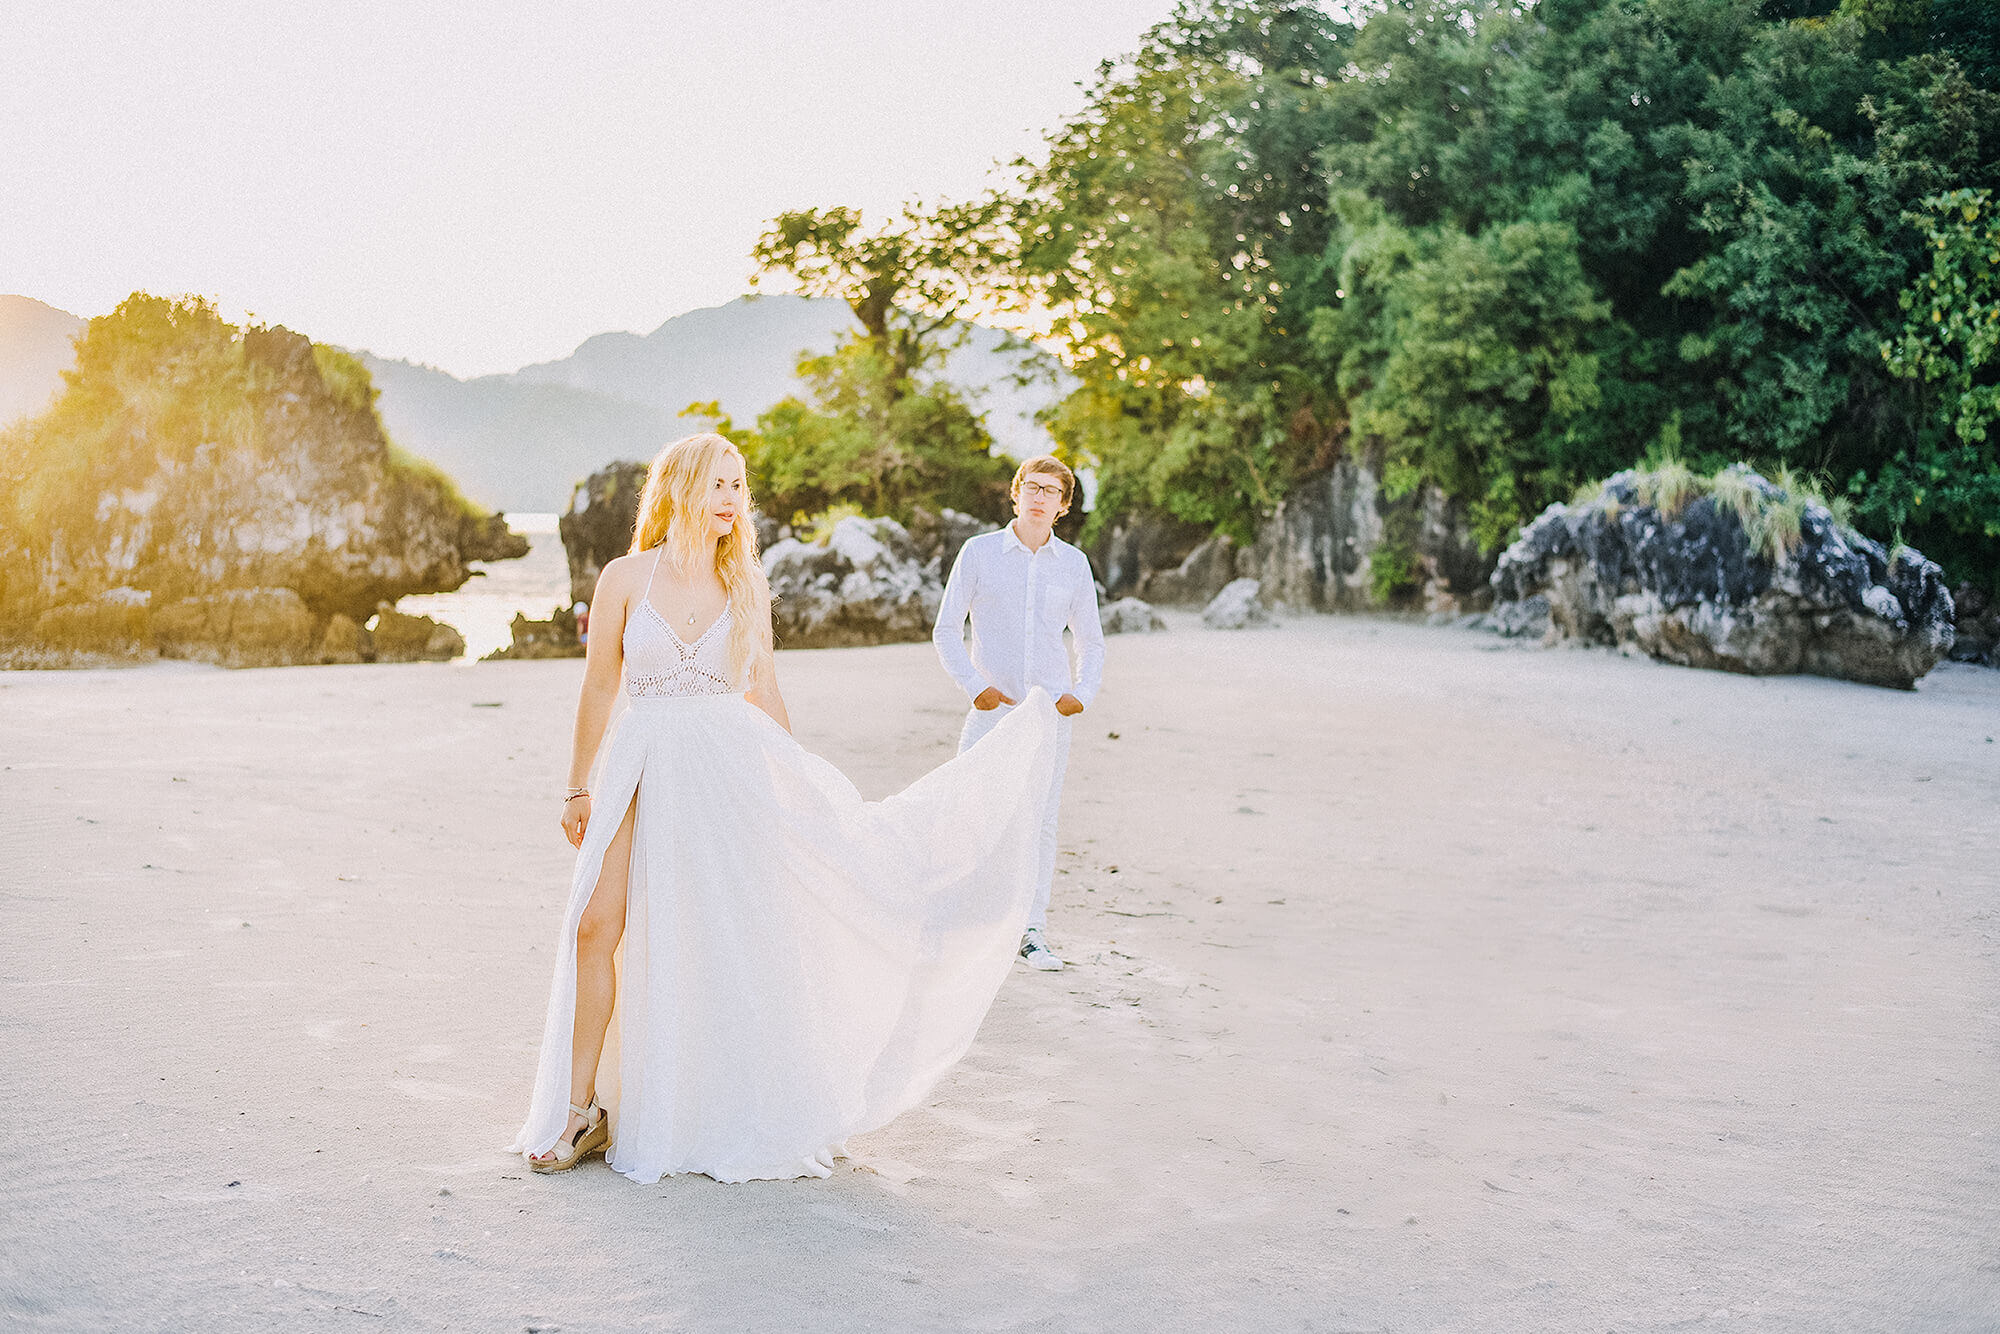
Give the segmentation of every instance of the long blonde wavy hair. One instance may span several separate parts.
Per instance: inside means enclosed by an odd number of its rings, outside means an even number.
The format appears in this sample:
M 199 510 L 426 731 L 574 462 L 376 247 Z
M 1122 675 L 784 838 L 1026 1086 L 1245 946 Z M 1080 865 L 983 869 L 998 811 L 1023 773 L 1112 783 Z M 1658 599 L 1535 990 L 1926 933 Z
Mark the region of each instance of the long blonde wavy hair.
M 664 558 L 685 571 L 694 571 L 707 554 L 708 492 L 720 458 L 726 453 L 744 462 L 741 451 L 723 436 L 704 432 L 678 440 L 663 448 L 651 465 L 639 502 L 631 553 L 636 554 L 666 544 Z M 744 492 L 732 528 L 714 544 L 714 567 L 726 591 L 731 621 L 727 643 L 733 674 L 740 682 L 772 647 L 769 585 L 759 555 L 746 467 Z

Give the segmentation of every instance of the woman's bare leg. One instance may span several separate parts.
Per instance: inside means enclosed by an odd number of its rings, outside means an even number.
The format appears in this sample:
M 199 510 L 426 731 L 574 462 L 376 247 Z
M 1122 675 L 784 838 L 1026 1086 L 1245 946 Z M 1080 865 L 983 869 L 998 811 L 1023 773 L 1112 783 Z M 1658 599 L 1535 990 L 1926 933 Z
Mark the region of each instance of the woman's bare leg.
M 594 1093 L 594 1082 L 614 1004 L 614 954 L 624 930 L 636 800 L 628 809 L 605 854 L 597 883 L 579 922 L 577 933 L 577 990 L 572 1042 L 573 1059 L 570 1098 L 575 1105 L 587 1106 Z M 571 1113 L 563 1137 L 567 1141 L 587 1126 L 583 1118 Z M 539 1157 L 552 1158 L 553 1151 Z

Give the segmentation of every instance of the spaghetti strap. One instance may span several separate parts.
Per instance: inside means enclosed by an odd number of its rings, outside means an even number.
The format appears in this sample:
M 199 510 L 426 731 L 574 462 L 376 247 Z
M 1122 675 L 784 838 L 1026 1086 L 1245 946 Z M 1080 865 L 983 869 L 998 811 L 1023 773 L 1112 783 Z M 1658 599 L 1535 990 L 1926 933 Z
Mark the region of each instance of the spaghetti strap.
M 663 541 L 655 546 L 656 555 L 655 562 L 640 600 L 650 606 L 650 592 L 657 575 L 658 567 L 664 551 L 665 543 Z

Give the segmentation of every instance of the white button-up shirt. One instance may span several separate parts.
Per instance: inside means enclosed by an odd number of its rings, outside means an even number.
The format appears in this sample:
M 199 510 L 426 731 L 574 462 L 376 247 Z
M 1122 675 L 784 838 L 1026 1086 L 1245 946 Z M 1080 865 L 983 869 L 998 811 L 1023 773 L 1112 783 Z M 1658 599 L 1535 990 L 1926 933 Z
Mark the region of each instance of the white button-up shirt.
M 992 685 L 1017 702 L 1034 686 L 1042 686 L 1053 698 L 1070 693 L 1088 708 L 1101 685 L 1104 650 L 1092 572 L 1084 553 L 1052 534 L 1039 550 L 1030 551 L 1010 525 L 972 538 L 962 546 L 949 577 L 932 639 L 944 666 L 971 699 Z M 972 622 L 972 646 L 968 655 L 963 628 L 968 614 Z M 1063 642 L 1064 627 L 1071 632 L 1075 652 Z

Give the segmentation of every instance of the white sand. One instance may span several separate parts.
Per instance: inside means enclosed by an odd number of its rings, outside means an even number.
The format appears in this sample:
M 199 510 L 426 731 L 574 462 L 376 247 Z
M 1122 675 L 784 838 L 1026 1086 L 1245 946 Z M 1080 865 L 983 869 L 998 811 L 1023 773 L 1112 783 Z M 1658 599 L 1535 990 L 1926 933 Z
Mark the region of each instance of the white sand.
M 601 1167 L 543 1180 L 500 1152 L 523 1112 L 570 853 L 555 826 L 579 663 L 0 674 L 0 1080 L 9 1131 L 0 1165 L 0 1327 L 30 1329 L 627 1329 L 1972 1330 L 2000 1326 L 2000 729 L 2000 674 L 1946 666 L 1910 695 L 1808 678 L 1753 680 L 1356 617 L 1224 635 L 1178 617 L 1170 634 L 1112 639 L 1104 697 L 1078 727 L 1051 934 L 1075 967 L 1011 977 L 973 1053 L 925 1106 L 865 1140 L 832 1180 L 722 1187 L 697 1177 L 640 1188 Z M 801 738 L 879 796 L 951 753 L 959 707 L 927 645 L 784 655 L 780 669 Z

